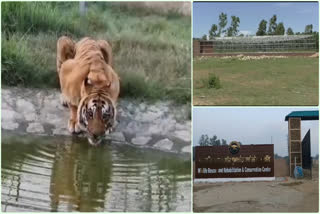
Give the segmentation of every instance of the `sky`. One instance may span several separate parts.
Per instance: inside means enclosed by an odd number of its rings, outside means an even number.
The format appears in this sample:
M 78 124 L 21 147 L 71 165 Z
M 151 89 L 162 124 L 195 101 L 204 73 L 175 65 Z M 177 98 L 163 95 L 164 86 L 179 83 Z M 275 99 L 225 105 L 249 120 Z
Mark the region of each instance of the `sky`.
M 261 20 L 264 19 L 268 22 L 267 27 L 268 28 L 270 18 L 275 14 L 277 15 L 277 23 L 283 22 L 286 30 L 290 26 L 294 32 L 304 32 L 305 26 L 312 23 L 314 31 L 319 31 L 319 8 L 317 2 L 193 2 L 193 37 L 197 38 L 202 37 L 205 33 L 207 36 L 212 24 L 219 24 L 219 14 L 223 12 L 227 14 L 228 18 L 228 23 L 226 27 L 229 27 L 232 14 L 240 18 L 239 32 L 245 35 L 255 35 Z
M 228 144 L 234 140 L 239 141 L 244 144 L 271 144 L 271 138 L 274 145 L 274 152 L 282 156 L 287 156 L 288 154 L 287 142 L 288 128 L 288 122 L 285 121 L 285 116 L 294 111 L 318 110 L 315 108 L 302 108 L 280 107 L 260 107 L 256 108 L 246 107 L 217 107 L 211 108 L 193 107 L 193 144 L 198 145 L 201 134 L 208 134 L 209 138 L 215 135 L 220 139 L 226 139 Z M 301 140 L 303 138 L 310 128 L 311 140 L 311 155 L 314 156 L 319 153 L 319 121 L 315 120 L 316 121 L 302 121 Z

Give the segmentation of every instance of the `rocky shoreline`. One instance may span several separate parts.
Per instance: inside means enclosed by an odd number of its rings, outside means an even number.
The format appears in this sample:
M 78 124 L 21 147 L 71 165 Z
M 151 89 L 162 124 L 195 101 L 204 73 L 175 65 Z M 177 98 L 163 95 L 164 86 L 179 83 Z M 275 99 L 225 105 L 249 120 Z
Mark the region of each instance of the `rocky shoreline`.
M 163 151 L 178 153 L 191 153 L 191 122 L 189 116 L 190 106 L 184 105 L 185 106 L 177 105 L 171 102 L 157 102 L 152 104 L 131 99 L 124 98 L 120 98 L 118 105 L 118 122 L 116 126 L 115 131 L 106 137 L 117 143 L 131 144 L 136 147 L 151 148 Z M 67 120 L 69 116 L 69 110 L 60 104 L 60 94 L 59 90 L 51 89 L 31 89 L 11 87 L 9 88 L 2 88 L 2 107 L 1 126 L 2 132 L 13 132 L 19 134 L 27 134 L 51 136 L 71 136 L 67 129 Z

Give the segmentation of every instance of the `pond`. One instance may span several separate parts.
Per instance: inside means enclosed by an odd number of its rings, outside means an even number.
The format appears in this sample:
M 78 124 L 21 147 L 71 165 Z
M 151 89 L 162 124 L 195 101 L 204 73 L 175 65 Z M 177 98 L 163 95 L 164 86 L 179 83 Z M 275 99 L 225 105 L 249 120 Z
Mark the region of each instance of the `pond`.
M 153 150 L 141 149 L 115 143 L 107 142 L 97 147 L 89 146 L 86 139 L 67 137 L 51 137 L 17 136 L 2 133 L 2 147 L 1 151 L 2 171 L 2 211 L 46 211 L 60 211 L 64 212 L 73 211 L 97 212 L 108 211 L 128 211 L 132 212 L 139 211 L 183 211 L 187 212 L 191 210 L 191 168 L 190 157 L 175 155 Z

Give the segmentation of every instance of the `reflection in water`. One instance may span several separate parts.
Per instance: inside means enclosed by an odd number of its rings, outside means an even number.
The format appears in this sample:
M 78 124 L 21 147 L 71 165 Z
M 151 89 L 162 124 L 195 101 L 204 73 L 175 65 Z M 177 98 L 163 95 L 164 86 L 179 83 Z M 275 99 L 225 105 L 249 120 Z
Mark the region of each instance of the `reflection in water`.
M 186 161 L 182 158 L 156 151 L 136 149 L 126 146 L 115 145 L 108 143 L 98 147 L 92 147 L 80 139 L 73 140 L 69 138 L 29 137 L 2 137 L 2 211 L 132 211 L 190 211 L 191 191 L 190 160 Z

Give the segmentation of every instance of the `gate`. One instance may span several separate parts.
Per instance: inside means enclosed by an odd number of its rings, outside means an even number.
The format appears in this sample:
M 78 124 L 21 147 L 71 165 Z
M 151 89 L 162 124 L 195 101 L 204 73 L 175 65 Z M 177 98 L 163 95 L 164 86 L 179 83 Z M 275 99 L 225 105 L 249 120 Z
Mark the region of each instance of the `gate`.
M 302 168 L 305 169 L 310 169 L 311 171 L 312 165 L 311 152 L 310 135 L 310 129 L 309 129 L 304 138 L 302 142 Z

